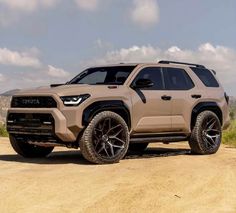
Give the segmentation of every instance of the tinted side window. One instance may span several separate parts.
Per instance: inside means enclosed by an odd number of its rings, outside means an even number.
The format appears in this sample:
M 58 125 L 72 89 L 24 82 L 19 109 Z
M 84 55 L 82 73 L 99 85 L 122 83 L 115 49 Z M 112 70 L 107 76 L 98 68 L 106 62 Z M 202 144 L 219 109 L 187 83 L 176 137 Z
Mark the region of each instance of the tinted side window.
M 194 85 L 191 79 L 188 74 L 187 74 L 185 70 L 177 68 L 164 68 L 164 73 L 166 86 L 168 90 L 188 90 L 194 87 Z
M 210 87 L 219 87 L 219 84 L 213 75 L 208 69 L 196 68 L 195 67 L 190 69 L 194 70 L 193 71 L 199 78 L 203 83 L 205 86 Z
M 154 84 L 153 87 L 147 88 L 144 90 L 163 90 L 164 88 L 163 80 L 162 76 L 162 72 L 161 68 L 157 67 L 147 67 L 149 68 L 145 68 L 139 72 L 139 73 L 136 77 L 133 83 L 140 79 L 147 79 L 151 80 Z

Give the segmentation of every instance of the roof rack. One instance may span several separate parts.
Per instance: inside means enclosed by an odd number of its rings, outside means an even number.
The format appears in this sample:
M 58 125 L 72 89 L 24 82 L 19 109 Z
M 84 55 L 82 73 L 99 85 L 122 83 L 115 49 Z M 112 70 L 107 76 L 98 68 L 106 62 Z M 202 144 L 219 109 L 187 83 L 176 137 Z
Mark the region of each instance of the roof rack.
M 159 61 L 158 63 L 163 64 L 178 64 L 183 65 L 194 66 L 198 68 L 203 68 L 204 70 L 205 66 L 197 64 L 189 63 L 179 62 L 173 61 L 161 60 L 163 61 Z

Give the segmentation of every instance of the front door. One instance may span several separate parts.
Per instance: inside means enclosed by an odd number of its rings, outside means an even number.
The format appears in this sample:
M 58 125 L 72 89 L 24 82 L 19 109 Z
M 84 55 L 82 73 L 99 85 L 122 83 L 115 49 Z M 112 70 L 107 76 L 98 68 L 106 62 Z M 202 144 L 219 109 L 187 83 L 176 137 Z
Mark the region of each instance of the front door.
M 134 132 L 139 133 L 158 133 L 171 131 L 171 92 L 164 89 L 164 78 L 162 68 L 153 66 L 155 67 L 150 67 L 142 68 L 133 81 L 131 85 L 135 85 L 135 82 L 140 79 L 148 79 L 153 82 L 153 86 L 148 88 L 142 89 L 131 89 L 132 102 L 133 106 L 132 119 L 133 128 Z

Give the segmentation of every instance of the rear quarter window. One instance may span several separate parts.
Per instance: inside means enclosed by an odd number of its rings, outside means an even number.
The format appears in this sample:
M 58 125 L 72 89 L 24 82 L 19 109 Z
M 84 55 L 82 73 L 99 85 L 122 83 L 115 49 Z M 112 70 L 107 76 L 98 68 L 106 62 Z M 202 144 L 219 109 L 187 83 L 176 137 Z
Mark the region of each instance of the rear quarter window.
M 193 70 L 193 71 L 198 77 L 206 87 L 219 87 L 219 84 L 211 71 L 207 69 L 199 68 L 192 67 L 191 69 Z
M 191 79 L 184 69 L 174 68 L 163 68 L 164 72 L 164 76 L 166 87 L 166 89 L 171 90 L 189 90 L 193 88 L 194 86 L 194 85 Z

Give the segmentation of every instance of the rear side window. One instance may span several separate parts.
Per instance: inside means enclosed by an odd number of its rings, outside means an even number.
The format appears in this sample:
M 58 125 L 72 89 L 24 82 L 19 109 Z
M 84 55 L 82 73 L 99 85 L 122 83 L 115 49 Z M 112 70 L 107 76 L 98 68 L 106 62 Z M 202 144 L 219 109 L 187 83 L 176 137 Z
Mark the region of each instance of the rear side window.
M 219 84 L 212 73 L 212 72 L 207 69 L 197 68 L 193 67 L 190 69 L 192 69 L 195 74 L 196 74 L 206 87 L 219 87 Z
M 163 80 L 162 76 L 162 72 L 161 68 L 157 67 L 147 67 L 149 68 L 145 68 L 139 72 L 139 73 L 132 84 L 135 84 L 136 81 L 140 79 L 148 79 L 152 81 L 154 85 L 152 87 L 144 89 L 145 90 L 163 90 L 164 88 Z
M 164 75 L 166 87 L 169 90 L 188 90 L 193 88 L 194 86 L 194 85 L 191 79 L 184 69 L 174 68 L 163 68 L 164 72 Z

